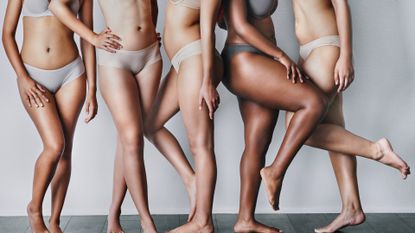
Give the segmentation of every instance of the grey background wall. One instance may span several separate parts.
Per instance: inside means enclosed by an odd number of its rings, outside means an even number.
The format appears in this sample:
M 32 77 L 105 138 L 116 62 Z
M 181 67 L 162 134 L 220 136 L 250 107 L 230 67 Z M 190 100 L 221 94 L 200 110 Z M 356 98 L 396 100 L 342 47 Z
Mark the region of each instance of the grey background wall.
M 415 119 L 415 95 L 414 89 L 415 59 L 415 17 L 413 13 L 415 2 L 411 0 L 350 0 L 353 20 L 356 79 L 352 86 L 346 91 L 344 107 L 348 129 L 360 135 L 374 140 L 386 135 L 392 142 L 396 150 L 415 168 Z M 34 163 L 41 148 L 40 140 L 18 97 L 14 73 L 5 56 L 4 50 L 0 49 L 0 180 L 0 215 L 25 215 L 25 205 L 30 199 Z M 113 161 L 115 148 L 115 130 L 108 110 L 98 94 L 100 107 L 98 116 L 89 126 L 80 121 L 76 132 L 73 155 L 73 174 L 63 214 L 106 214 L 111 199 Z M 339 211 L 340 201 L 336 183 L 326 151 L 303 147 L 288 171 L 281 198 L 281 207 L 283 212 L 308 212 Z M 218 176 L 214 212 L 234 212 L 238 211 L 239 185 L 239 162 L 243 147 L 243 130 L 235 98 L 221 85 L 219 89 L 222 99 L 222 104 L 216 115 L 216 149 L 218 168 Z M 379 212 L 415 212 L 415 184 L 414 177 L 402 182 L 397 171 L 368 160 L 358 159 L 358 175 L 363 205 L 366 211 Z M 151 144 L 147 142 L 145 151 L 149 185 L 150 206 L 153 213 L 188 213 L 187 196 L 179 176 Z M 294 35 L 291 1 L 280 1 L 280 7 L 274 17 L 276 24 L 279 45 L 293 58 L 297 58 L 298 49 Z M 179 113 L 167 125 L 178 138 L 189 158 L 191 158 L 185 136 L 185 130 Z M 284 131 L 281 116 L 266 160 L 271 161 L 276 153 Z M 265 192 L 261 189 L 258 202 L 258 212 L 271 212 L 266 200 Z M 95 10 L 96 32 L 105 27 L 97 4 Z M 129 196 L 124 203 L 124 213 L 137 213 Z M 161 31 L 166 0 L 160 0 L 159 32 Z M 218 49 L 222 48 L 226 33 L 218 29 L 217 34 Z M 0 18 L 4 17 L 7 1 L 1 1 Z M 45 201 L 45 214 L 49 213 L 50 199 L 49 193 Z M 22 40 L 21 24 L 16 37 L 20 45 Z M 170 66 L 163 52 L 165 74 Z

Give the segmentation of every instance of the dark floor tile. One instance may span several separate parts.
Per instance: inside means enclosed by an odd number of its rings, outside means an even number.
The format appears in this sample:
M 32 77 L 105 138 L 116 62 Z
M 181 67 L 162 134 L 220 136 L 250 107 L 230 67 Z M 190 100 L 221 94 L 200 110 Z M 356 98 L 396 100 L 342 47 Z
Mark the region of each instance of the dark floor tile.
M 367 214 L 367 220 L 366 220 L 376 232 L 383 233 L 409 233 L 414 232 L 404 221 L 403 219 L 396 214 Z
M 101 233 L 103 229 L 106 222 L 106 216 L 73 216 L 70 220 L 66 227 L 64 231 L 66 233 Z
M 415 215 L 413 212 L 412 214 L 408 213 L 401 213 L 403 214 L 398 214 L 398 215 L 408 226 L 412 228 L 413 232 L 415 232 Z
M 233 214 L 215 214 L 214 217 L 216 224 L 216 232 L 221 233 L 233 233 L 233 227 L 236 221 L 237 215 Z
M 181 225 L 180 222 L 180 216 L 178 215 L 153 215 L 154 222 L 157 228 L 157 231 L 160 232 L 164 232 L 175 228 Z
M 361 224 L 356 226 L 352 226 L 344 228 L 337 232 L 352 233 L 376 233 L 369 223 L 367 222 L 365 222 Z M 327 223 L 323 226 L 327 225 L 333 221 L 338 215 L 339 214 L 325 214 L 326 220 L 327 218 Z
M 325 214 L 289 214 L 288 217 L 296 233 L 307 233 L 314 232 L 314 229 L 327 223 L 327 221 L 324 215 Z
M 29 225 L 27 217 L 0 217 L 0 233 L 24 233 L 29 227 Z
M 283 230 L 284 233 L 296 233 L 296 232 L 289 219 L 287 215 L 285 214 L 258 214 L 257 216 L 256 214 L 256 219 L 260 222 L 268 226 L 274 227 Z

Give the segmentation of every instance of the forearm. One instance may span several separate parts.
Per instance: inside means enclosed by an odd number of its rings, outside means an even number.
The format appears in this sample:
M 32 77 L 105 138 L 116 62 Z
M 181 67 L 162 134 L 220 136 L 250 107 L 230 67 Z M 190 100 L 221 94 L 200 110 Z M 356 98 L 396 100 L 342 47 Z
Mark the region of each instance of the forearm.
M 201 5 L 201 13 L 200 17 L 201 29 L 202 56 L 203 74 L 203 83 L 207 83 L 212 82 L 212 78 L 214 74 L 215 52 L 215 34 L 214 32 L 216 24 L 216 17 L 222 0 L 202 0 Z
M 349 8 L 347 0 L 332 0 L 334 6 L 336 17 L 337 24 L 340 40 L 340 45 L 341 47 L 340 52 L 341 56 L 347 58 L 352 58 L 352 28 L 350 8 Z
M 17 44 L 14 38 L 14 35 L 9 33 L 3 33 L 3 37 L 2 38 L 3 44 L 7 57 L 13 68 L 18 78 L 26 78 L 30 77 L 25 68 L 24 65 L 23 61 L 19 52 Z
M 81 37 L 93 45 L 93 41 L 96 35 L 93 31 L 79 20 L 70 10 L 64 3 L 58 0 L 52 0 L 49 6 L 49 8 L 58 19 L 69 28 Z
M 152 17 L 153 23 L 155 27 L 157 26 L 158 18 L 158 5 L 157 0 L 151 0 Z
M 95 93 L 96 89 L 96 62 L 95 49 L 91 44 L 84 40 L 81 40 L 81 46 L 82 56 L 84 61 L 86 73 L 87 82 L 88 88 L 88 92 L 92 92 Z

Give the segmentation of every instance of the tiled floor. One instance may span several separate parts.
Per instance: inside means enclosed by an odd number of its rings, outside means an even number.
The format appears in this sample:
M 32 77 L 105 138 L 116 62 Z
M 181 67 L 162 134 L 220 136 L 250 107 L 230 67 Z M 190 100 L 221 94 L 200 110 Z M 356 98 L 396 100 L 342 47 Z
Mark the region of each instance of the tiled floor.
M 367 214 L 367 220 L 364 224 L 354 227 L 346 228 L 339 232 L 367 233 L 415 233 L 415 214 Z M 337 215 L 333 214 L 262 214 L 257 216 L 258 220 L 268 225 L 277 227 L 288 233 L 312 233 L 314 228 L 328 223 Z M 66 216 L 61 219 L 61 224 L 65 233 L 106 233 L 106 216 Z M 31 233 L 26 217 L 0 217 L 0 233 Z M 185 223 L 187 215 L 154 215 L 154 220 L 158 228 L 158 232 L 164 232 Z M 215 232 L 222 233 L 229 233 L 233 232 L 233 225 L 237 215 L 229 214 L 214 214 Z M 137 216 L 122 216 L 121 220 L 124 230 L 128 233 L 136 233 L 140 232 L 139 222 Z

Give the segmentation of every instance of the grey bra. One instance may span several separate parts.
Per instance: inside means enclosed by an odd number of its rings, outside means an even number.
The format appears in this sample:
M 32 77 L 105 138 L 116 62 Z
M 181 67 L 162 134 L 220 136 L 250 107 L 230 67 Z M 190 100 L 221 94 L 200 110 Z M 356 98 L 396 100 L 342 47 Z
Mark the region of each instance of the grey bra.
M 34 17 L 53 16 L 53 13 L 48 9 L 50 2 L 49 0 L 24 0 L 23 4 L 22 15 L 25 16 Z M 78 14 L 79 11 L 81 6 L 81 0 L 73 0 L 70 5 L 70 8 L 74 14 Z M 57 1 L 55 0 L 50 0 L 53 1 Z
M 267 17 L 268 17 L 274 13 L 278 6 L 278 0 L 247 0 L 248 10 L 249 15 L 259 19 L 263 19 Z

